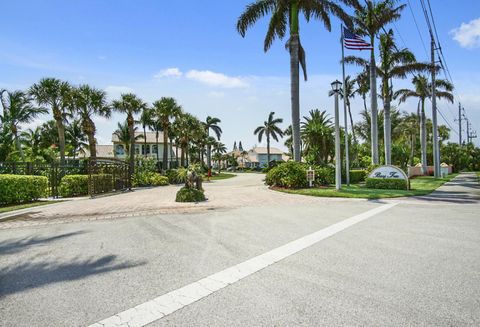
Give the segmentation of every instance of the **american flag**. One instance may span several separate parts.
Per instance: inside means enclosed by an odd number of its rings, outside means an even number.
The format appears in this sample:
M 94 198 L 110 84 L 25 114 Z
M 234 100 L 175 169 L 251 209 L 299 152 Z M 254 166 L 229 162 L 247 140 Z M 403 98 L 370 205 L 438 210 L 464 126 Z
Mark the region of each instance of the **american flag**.
M 355 34 L 349 30 L 347 28 L 343 27 L 343 44 L 346 49 L 357 50 L 370 50 L 374 48 L 368 43 L 361 38 L 361 36 Z

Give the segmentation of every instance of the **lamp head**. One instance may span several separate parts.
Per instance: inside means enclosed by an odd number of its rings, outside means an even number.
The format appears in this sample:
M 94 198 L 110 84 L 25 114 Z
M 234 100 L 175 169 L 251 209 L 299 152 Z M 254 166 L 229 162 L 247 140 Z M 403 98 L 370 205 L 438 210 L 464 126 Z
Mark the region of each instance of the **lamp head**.
M 342 83 L 340 81 L 336 80 L 335 81 L 331 83 L 332 91 L 337 92 L 339 92 L 341 89 Z

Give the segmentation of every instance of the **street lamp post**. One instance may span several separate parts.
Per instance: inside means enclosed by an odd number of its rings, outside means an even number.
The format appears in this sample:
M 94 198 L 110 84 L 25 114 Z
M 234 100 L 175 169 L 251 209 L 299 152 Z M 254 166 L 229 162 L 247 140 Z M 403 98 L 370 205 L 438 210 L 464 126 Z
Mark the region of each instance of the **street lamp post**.
M 339 114 L 339 96 L 341 89 L 342 83 L 336 79 L 335 81 L 331 83 L 332 89 L 331 93 L 333 93 L 335 100 L 335 114 L 334 118 L 335 124 L 335 182 L 336 190 L 341 190 L 341 160 L 340 137 Z

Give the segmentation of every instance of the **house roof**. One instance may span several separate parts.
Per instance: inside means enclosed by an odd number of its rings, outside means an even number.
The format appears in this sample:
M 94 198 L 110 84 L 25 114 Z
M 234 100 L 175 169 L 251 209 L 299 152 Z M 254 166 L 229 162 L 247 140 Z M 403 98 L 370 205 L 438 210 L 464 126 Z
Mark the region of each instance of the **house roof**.
M 267 154 L 267 147 L 256 147 L 249 151 L 259 154 Z M 274 147 L 270 147 L 270 154 L 284 154 L 284 152 L 279 149 Z
M 146 135 L 146 139 L 147 143 L 151 143 L 155 144 L 156 142 L 156 132 L 147 132 Z M 144 133 L 142 132 L 135 132 L 135 136 L 137 136 L 141 135 L 142 137 L 139 139 L 137 139 L 136 143 L 141 143 L 142 145 L 145 141 L 143 137 Z M 112 142 L 115 143 L 120 143 L 119 139 L 117 135 L 113 133 L 112 136 Z M 159 132 L 158 137 L 158 141 L 159 143 L 163 143 L 163 132 Z
M 114 156 L 114 146 L 112 145 L 98 145 L 97 143 L 96 148 L 97 157 L 106 158 L 113 158 Z M 87 158 L 90 157 L 90 152 L 88 148 L 83 151 L 85 152 L 83 156 Z

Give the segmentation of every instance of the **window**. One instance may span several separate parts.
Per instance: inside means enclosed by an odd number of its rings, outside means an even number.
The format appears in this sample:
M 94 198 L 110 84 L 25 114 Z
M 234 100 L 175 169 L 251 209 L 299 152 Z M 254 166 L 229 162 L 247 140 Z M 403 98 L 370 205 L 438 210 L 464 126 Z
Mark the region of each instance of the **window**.
M 135 154 L 138 155 L 140 154 L 140 150 L 141 146 L 137 144 L 135 146 Z
M 150 145 L 148 144 L 146 145 L 142 145 L 142 153 L 143 155 L 148 154 L 150 154 Z
M 158 151 L 156 143 L 155 145 L 152 145 L 152 154 L 157 154 Z
M 119 144 L 118 144 L 116 145 L 115 146 L 115 155 L 120 156 L 126 155 L 125 154 L 125 150 L 123 145 Z

